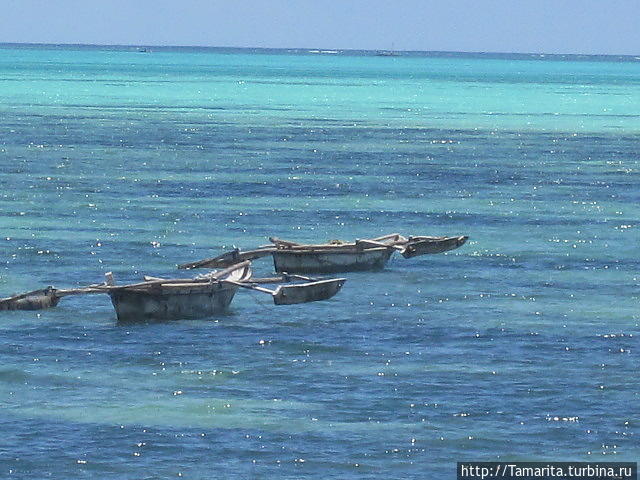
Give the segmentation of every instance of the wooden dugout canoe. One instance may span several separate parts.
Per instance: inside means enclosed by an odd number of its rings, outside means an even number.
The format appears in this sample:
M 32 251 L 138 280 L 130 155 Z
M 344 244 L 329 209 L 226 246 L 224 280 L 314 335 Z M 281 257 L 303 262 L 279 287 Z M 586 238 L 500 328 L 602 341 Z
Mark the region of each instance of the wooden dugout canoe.
M 384 267 L 394 252 L 399 251 L 406 259 L 421 255 L 441 253 L 460 247 L 467 241 L 468 236 L 442 237 L 424 236 L 406 237 L 395 233 L 372 239 L 357 240 L 353 242 L 337 242 L 322 244 L 303 244 L 270 237 L 272 245 L 242 252 L 236 249 L 215 257 L 180 265 L 181 269 L 202 268 L 215 268 L 224 267 L 240 261 L 272 255 L 276 272 L 301 273 L 335 273 L 339 272 L 379 270 Z
M 314 272 L 329 273 L 365 270 L 378 270 L 383 268 L 396 250 L 400 252 L 404 258 L 412 258 L 419 255 L 442 253 L 459 247 L 467 241 L 468 236 L 446 237 L 420 236 L 407 238 L 397 234 L 392 234 L 372 239 L 357 240 L 352 243 L 346 243 L 315 245 L 303 245 L 272 238 L 271 241 L 278 247 L 272 253 L 276 272 L 309 273 Z
M 159 320 L 190 319 L 202 318 L 224 312 L 232 301 L 238 288 L 237 286 L 223 282 L 215 282 L 203 284 L 165 284 L 144 289 L 134 288 L 109 291 L 109 294 L 119 322 L 125 322 Z
M 386 264 L 395 250 L 385 247 L 359 248 L 355 246 L 332 248 L 306 248 L 296 249 L 288 248 L 278 249 L 272 253 L 275 271 L 293 273 L 331 273 L 351 271 L 360 271 L 381 270 Z
M 441 253 L 458 248 L 467 242 L 469 236 L 459 236 L 455 237 L 411 237 L 401 253 L 404 258 L 410 258 L 421 255 L 428 254 L 434 254 Z
M 285 274 L 279 277 L 264 279 L 251 279 L 247 282 L 243 283 L 236 283 L 240 287 L 246 288 L 266 293 L 271 294 L 275 305 L 289 305 L 326 300 L 338 293 L 346 281 L 346 278 L 315 279 L 296 275 Z M 274 290 L 267 289 L 259 285 L 265 283 L 289 282 L 295 279 L 302 280 L 306 283 L 286 285 L 280 285 Z
M 358 241 L 349 243 L 341 242 L 322 244 L 302 244 L 271 237 L 272 245 L 242 252 L 238 248 L 215 257 L 179 265 L 179 269 L 208 268 L 216 268 L 225 267 L 237 262 L 272 255 L 275 271 L 281 273 L 332 273 L 352 271 L 378 270 L 384 267 L 396 248 L 394 242 L 402 242 L 408 240 L 398 234 L 393 234 L 371 240 Z

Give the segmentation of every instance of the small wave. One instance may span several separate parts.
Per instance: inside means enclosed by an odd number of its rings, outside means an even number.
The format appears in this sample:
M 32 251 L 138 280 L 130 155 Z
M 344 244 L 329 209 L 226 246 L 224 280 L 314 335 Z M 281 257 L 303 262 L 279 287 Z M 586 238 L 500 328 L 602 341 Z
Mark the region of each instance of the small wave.
M 21 370 L 17 369 L 4 369 L 0 371 L 0 382 L 11 383 L 25 383 L 30 379 L 31 375 Z

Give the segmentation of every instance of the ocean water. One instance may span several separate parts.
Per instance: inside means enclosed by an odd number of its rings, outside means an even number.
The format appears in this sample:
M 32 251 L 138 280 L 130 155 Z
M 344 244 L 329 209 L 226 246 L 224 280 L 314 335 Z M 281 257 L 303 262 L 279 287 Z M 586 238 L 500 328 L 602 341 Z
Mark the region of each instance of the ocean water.
M 380 58 L 368 52 L 320 53 L 258 50 L 102 48 L 4 45 L 0 50 L 0 296 L 48 285 L 68 287 L 98 282 L 111 270 L 121 283 L 149 275 L 176 275 L 175 264 L 210 256 L 234 246 L 249 248 L 266 243 L 268 235 L 308 242 L 371 237 L 394 232 L 417 235 L 470 235 L 469 242 L 456 251 L 411 259 L 393 258 L 384 272 L 348 274 L 344 289 L 330 301 L 294 306 L 276 306 L 263 294 L 239 291 L 227 314 L 195 321 L 119 325 L 107 296 L 64 298 L 55 310 L 0 313 L 0 477 L 14 479 L 88 479 L 241 478 L 270 479 L 454 478 L 457 460 L 636 461 L 640 455 L 639 341 L 640 117 L 640 60 L 627 57 L 415 54 Z M 272 266 L 264 259 L 253 266 L 258 273 L 269 273 Z

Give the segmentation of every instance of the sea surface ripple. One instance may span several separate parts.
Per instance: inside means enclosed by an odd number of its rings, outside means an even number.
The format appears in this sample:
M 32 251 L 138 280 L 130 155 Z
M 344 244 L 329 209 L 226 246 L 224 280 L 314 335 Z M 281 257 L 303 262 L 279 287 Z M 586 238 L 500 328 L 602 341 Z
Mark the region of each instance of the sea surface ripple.
M 65 298 L 56 309 L 34 312 L 3 312 L 0 324 L 0 477 L 13 479 L 270 478 L 292 479 L 453 478 L 457 460 L 636 461 L 639 455 L 638 329 L 639 243 L 640 62 L 628 58 L 449 55 L 374 56 L 369 53 L 207 49 L 154 49 L 4 45 L 0 49 L 0 296 L 48 285 L 68 287 L 98 282 L 111 270 L 120 282 L 139 280 L 141 275 L 176 275 L 175 264 L 210 256 L 233 246 L 255 247 L 272 235 L 299 241 L 364 238 L 395 232 L 417 235 L 469 235 L 471 240 L 457 251 L 407 260 L 396 256 L 382 272 L 349 274 L 344 289 L 330 301 L 278 308 L 264 294 L 239 292 L 227 314 L 207 319 L 150 324 L 118 324 L 107 296 Z M 270 273 L 271 265 L 263 259 L 254 266 L 259 273 Z

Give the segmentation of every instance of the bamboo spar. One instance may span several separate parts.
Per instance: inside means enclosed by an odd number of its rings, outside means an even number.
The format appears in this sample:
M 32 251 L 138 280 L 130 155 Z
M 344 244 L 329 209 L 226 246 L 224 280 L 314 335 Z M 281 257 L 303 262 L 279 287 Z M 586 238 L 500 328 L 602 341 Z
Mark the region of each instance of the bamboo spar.
M 361 240 L 356 240 L 356 246 L 360 245 L 366 247 L 380 247 L 391 248 L 400 251 L 404 251 L 405 247 L 399 245 L 391 244 L 387 244 L 374 240 L 365 239 Z
M 266 256 L 271 254 L 277 248 L 269 246 L 243 252 L 236 248 L 235 249 L 217 256 L 193 262 L 178 265 L 178 269 L 212 268 L 219 267 L 224 267 L 235 264 L 242 261 L 252 260 Z

